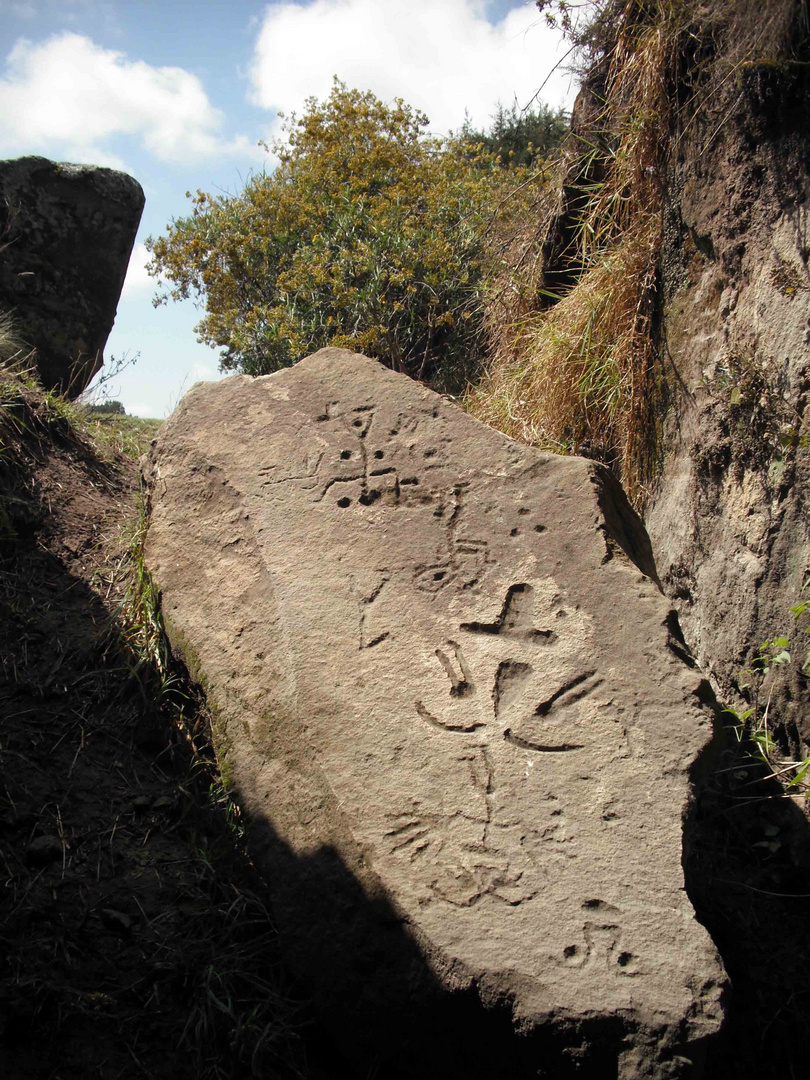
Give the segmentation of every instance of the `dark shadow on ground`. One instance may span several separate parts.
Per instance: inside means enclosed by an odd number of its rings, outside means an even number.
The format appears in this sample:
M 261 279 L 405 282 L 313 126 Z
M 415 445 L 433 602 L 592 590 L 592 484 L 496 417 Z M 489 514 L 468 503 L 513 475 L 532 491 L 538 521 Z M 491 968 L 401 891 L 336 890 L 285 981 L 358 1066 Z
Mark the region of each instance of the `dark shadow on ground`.
M 204 708 L 181 670 L 173 673 L 170 693 L 135 667 L 113 619 L 117 584 L 106 558 L 99 524 L 112 500 L 127 502 L 132 516 L 133 485 L 71 452 L 46 463 L 0 552 L 0 1075 L 9 1080 L 66 1080 L 150 1078 L 336 1080 L 420 1078 L 511 1080 L 540 1077 L 611 1080 L 622 1035 L 619 1023 L 550 1024 L 544 1034 L 514 1035 L 509 1001 L 482 1006 L 476 987 L 449 994 L 386 898 L 369 898 L 334 850 L 298 858 L 265 822 L 251 825 L 255 849 L 275 873 L 263 881 L 241 842 L 241 825 L 190 739 L 205 725 Z
M 326 849 L 298 858 L 265 822 L 251 825 L 252 847 L 275 872 L 264 882 L 244 855 L 224 798 L 212 802 L 163 701 L 149 697 L 154 685 L 134 679 L 110 629 L 110 611 L 82 577 L 67 570 L 63 560 L 29 538 L 0 567 L 3 673 L 0 689 L 0 948 L 0 1073 L 11 1080 L 189 1076 L 219 1077 L 422 1078 L 509 1080 L 542 1077 L 611 1080 L 623 1034 L 619 1022 L 550 1025 L 545 1034 L 514 1035 L 509 1001 L 485 1009 L 474 986 L 451 995 L 442 986 L 394 909 L 384 898 L 369 899 L 335 851 Z M 244 1027 L 263 1067 L 257 1071 L 233 1043 Z M 255 1010 L 278 1029 L 268 1043 L 249 1031 Z M 193 703 L 193 688 L 177 683 L 173 692 Z M 274 925 L 285 929 L 281 947 Z
M 620 1020 L 583 1021 L 579 1026 L 551 1018 L 545 1031 L 526 1035 L 515 1034 L 509 1000 L 484 1006 L 475 985 L 450 994 L 431 970 L 422 951 L 390 902 L 382 897 L 369 898 L 337 852 L 327 846 L 308 856 L 298 856 L 282 841 L 268 823 L 253 822 L 250 832 L 251 847 L 263 866 L 272 868 L 269 878 L 273 909 L 290 962 L 310 986 L 317 1014 L 326 1025 L 343 1060 L 341 1076 L 399 1080 L 440 1077 L 444 1080 L 519 1080 L 539 1077 L 608 1080 L 617 1076 L 617 1054 L 625 1034 Z
M 720 1037 L 709 1046 L 705 1075 L 712 1080 L 796 1080 L 807 1075 L 807 1048 L 810 1037 L 810 992 L 805 944 L 810 916 L 810 821 L 762 766 L 753 761 L 730 728 L 726 732 L 725 749 L 705 776 L 689 829 L 684 865 L 688 892 L 699 918 L 709 931 L 725 963 L 731 983 L 726 1022 Z
M 285 968 L 260 881 L 240 844 L 238 832 L 197 751 L 177 725 L 178 707 L 194 708 L 181 692 L 166 695 L 122 640 L 115 609 L 126 584 L 119 530 L 136 517 L 136 464 L 113 456 L 103 462 L 91 446 L 48 413 L 35 393 L 21 389 L 13 451 L 0 456 L 0 1075 L 6 1080 L 127 1080 L 131 1078 L 221 1080 L 259 1076 L 290 1080 L 326 1080 L 334 1074 L 314 1059 L 329 1058 L 327 1037 L 319 1037 L 310 1006 Z
M 298 857 L 266 821 L 251 823 L 253 849 L 266 872 L 262 880 L 241 843 L 240 826 L 187 737 L 206 721 L 180 671 L 172 693 L 161 697 L 155 682 L 135 677 L 109 623 L 117 589 L 102 551 L 101 521 L 114 500 L 133 500 L 132 481 L 82 462 L 62 460 L 14 522 L 18 535 L 0 554 L 0 1076 L 18 1080 L 195 1076 L 195 1080 L 259 1077 L 283 1080 L 521 1079 L 611 1080 L 624 1034 L 616 1023 L 567 1024 L 559 1017 L 538 1035 L 513 1034 L 510 1001 L 482 1003 L 476 986 L 448 994 L 388 899 L 369 896 L 333 849 Z M 796 1077 L 808 1036 L 806 963 L 802 948 L 809 913 L 808 822 L 788 799 L 752 800 L 730 759 L 709 775 L 688 831 L 687 879 L 691 897 L 724 956 L 735 989 L 726 1033 L 710 1048 L 706 1076 L 713 1080 Z M 176 728 L 177 704 L 185 710 L 185 735 Z

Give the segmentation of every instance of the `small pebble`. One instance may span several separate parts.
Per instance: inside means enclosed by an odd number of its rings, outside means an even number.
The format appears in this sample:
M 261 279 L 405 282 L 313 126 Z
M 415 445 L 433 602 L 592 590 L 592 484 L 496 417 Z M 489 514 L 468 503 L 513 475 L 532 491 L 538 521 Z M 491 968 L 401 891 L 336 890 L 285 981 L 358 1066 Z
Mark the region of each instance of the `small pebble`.
M 127 933 L 131 930 L 132 924 L 132 920 L 126 913 L 110 908 L 104 908 L 101 912 L 101 919 L 104 925 L 110 929 L 122 933 Z
M 26 853 L 26 861 L 30 864 L 43 866 L 58 859 L 62 859 L 63 849 L 62 842 L 57 836 L 45 835 L 37 838 L 28 846 Z

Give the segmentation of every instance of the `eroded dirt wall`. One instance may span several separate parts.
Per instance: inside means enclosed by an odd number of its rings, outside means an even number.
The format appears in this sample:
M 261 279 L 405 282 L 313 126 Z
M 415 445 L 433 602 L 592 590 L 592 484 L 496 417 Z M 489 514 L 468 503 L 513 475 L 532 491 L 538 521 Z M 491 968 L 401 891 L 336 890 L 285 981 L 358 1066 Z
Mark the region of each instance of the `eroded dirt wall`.
M 663 290 L 662 351 L 671 398 L 663 445 L 663 471 L 646 515 L 662 583 L 677 605 L 687 641 L 722 693 L 733 698 L 743 681 L 739 674 L 760 642 L 788 632 L 794 624 L 789 608 L 797 603 L 810 566 L 807 485 L 810 458 L 806 413 L 810 368 L 810 288 L 808 210 L 810 136 L 806 120 L 810 94 L 810 77 L 798 62 L 741 64 L 723 95 L 715 130 L 705 121 L 681 137 L 672 155 L 662 263 Z M 774 710 L 795 753 L 810 737 L 810 726 L 801 702 L 806 693 L 795 674 Z

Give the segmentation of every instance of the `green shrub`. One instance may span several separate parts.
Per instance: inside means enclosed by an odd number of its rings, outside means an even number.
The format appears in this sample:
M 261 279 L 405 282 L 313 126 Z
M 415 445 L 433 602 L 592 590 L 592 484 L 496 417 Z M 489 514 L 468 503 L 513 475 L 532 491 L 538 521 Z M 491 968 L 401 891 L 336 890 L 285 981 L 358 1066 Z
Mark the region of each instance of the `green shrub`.
M 90 415 L 116 415 L 123 416 L 127 414 L 124 406 L 120 401 L 114 400 L 109 400 L 96 404 L 89 404 L 85 406 L 86 412 Z
M 468 123 L 463 126 L 461 135 L 470 144 L 482 144 L 487 151 L 497 156 L 502 165 L 512 165 L 532 166 L 537 160 L 547 158 L 560 144 L 569 130 L 569 116 L 563 108 L 553 109 L 541 103 L 535 108 L 519 109 L 516 102 L 507 110 L 499 103 L 488 131 L 476 130 Z
M 328 345 L 357 348 L 395 368 L 444 388 L 461 387 L 473 372 L 482 347 L 482 298 L 488 259 L 492 259 L 493 207 L 500 205 L 500 221 L 516 217 L 526 201 L 505 196 L 527 178 L 519 169 L 502 169 L 495 154 L 472 150 L 461 137 L 441 139 L 426 134 L 427 117 L 398 100 L 391 106 L 336 81 L 327 102 L 309 99 L 302 117 L 288 120 L 289 142 L 274 146 L 280 162 L 274 173 L 251 176 L 240 195 L 215 196 L 197 191 L 190 216 L 172 221 L 163 237 L 146 242 L 153 256 L 150 271 L 171 281 L 170 290 L 157 300 L 205 297 L 205 315 L 197 328 L 201 341 L 222 348 L 221 367 L 259 376 L 289 365 L 316 349 Z

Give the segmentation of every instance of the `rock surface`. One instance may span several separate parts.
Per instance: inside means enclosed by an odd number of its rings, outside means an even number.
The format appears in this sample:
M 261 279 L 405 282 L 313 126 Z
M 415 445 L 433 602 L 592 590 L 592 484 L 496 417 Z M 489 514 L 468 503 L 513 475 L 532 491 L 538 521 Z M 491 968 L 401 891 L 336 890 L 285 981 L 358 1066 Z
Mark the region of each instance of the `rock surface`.
M 111 330 L 144 203 L 144 193 L 135 179 L 112 169 L 53 162 L 37 156 L 0 162 L 0 307 L 12 310 L 21 336 L 36 349 L 39 374 L 44 386 L 77 397 L 102 366 L 104 345 Z
M 743 671 L 763 642 L 794 631 L 790 607 L 798 602 L 810 570 L 810 516 L 807 504 L 810 458 L 807 406 L 810 384 L 808 201 L 810 182 L 806 117 L 810 101 L 810 80 L 803 65 L 749 64 L 739 86 L 716 106 L 722 125 L 711 114 L 707 129 L 681 144 L 679 157 L 672 167 L 663 264 L 666 305 L 663 313 L 664 351 L 672 370 L 673 404 L 665 434 L 665 469 L 644 517 L 657 553 L 662 582 L 677 607 L 688 643 L 724 698 L 738 703 L 742 683 L 751 681 Z M 772 696 L 771 723 L 785 738 L 784 755 L 800 761 L 810 750 L 810 726 L 799 652 L 806 622 L 796 635 L 796 659 L 790 684 L 783 681 Z
M 256 380 L 239 376 L 191 390 L 164 428 L 150 464 L 152 514 L 145 558 L 162 589 L 164 618 L 173 649 L 207 689 L 224 773 L 231 775 L 253 822 L 252 838 L 274 894 L 276 914 L 294 964 L 314 982 L 322 1010 L 383 1076 L 697 1076 L 703 1039 L 720 1028 L 723 968 L 684 891 L 681 842 L 693 768 L 712 737 L 713 714 L 706 688 L 678 641 L 677 623 L 658 587 L 648 538 L 608 471 L 589 461 L 543 454 L 495 433 L 424 388 L 357 354 L 329 348 L 280 373 Z

